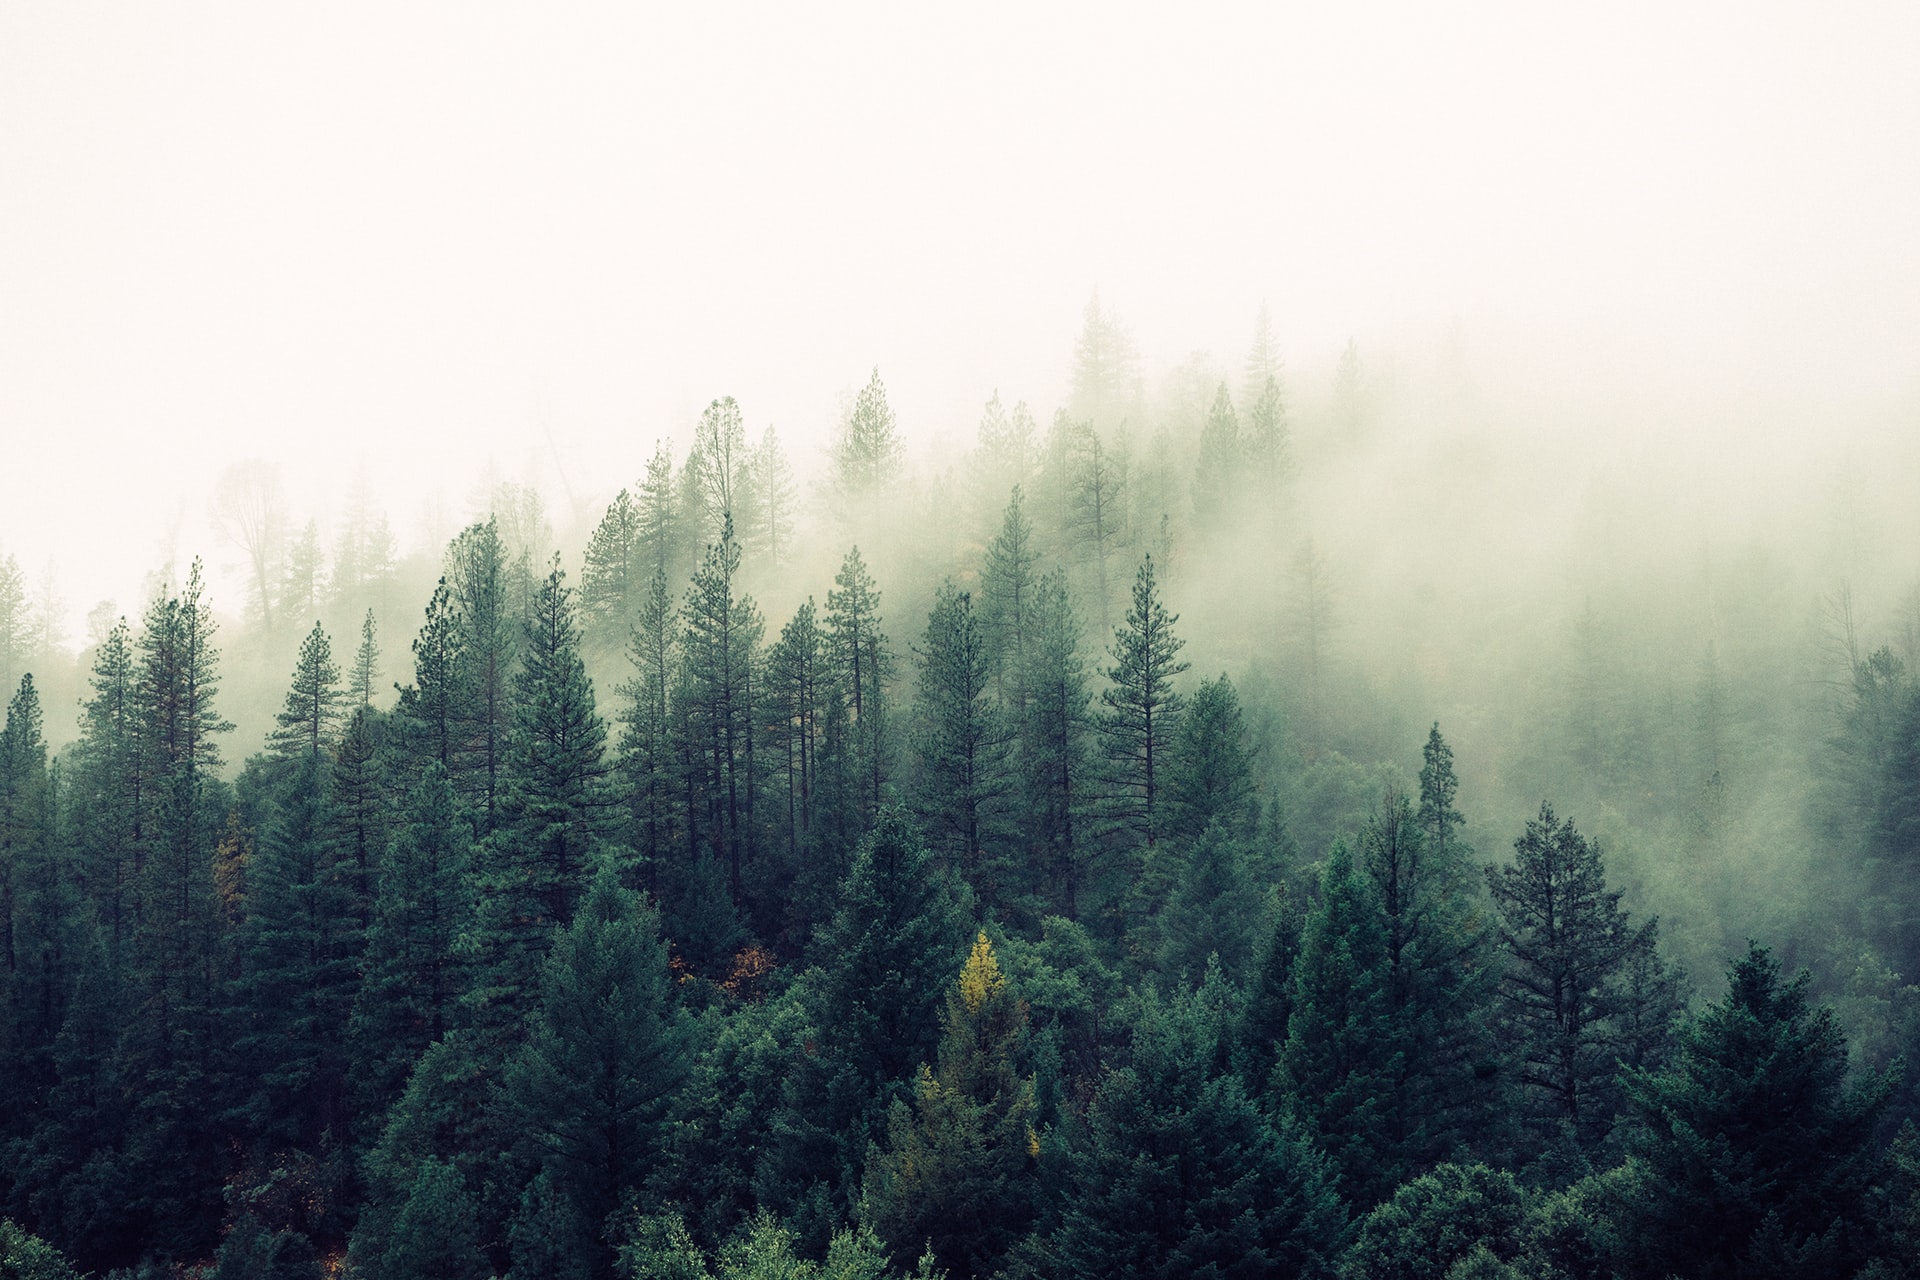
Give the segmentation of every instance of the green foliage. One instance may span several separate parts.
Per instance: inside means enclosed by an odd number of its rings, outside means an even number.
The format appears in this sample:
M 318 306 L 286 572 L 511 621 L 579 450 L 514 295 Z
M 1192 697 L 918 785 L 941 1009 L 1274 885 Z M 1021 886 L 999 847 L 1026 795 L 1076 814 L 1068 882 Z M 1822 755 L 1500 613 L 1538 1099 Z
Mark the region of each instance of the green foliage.
M 963 871 L 989 905 L 997 900 L 1001 868 L 993 865 L 987 846 L 998 846 L 1005 823 L 1005 802 L 1013 784 L 1008 768 L 1011 734 L 990 689 L 987 643 L 968 592 L 959 591 L 950 580 L 937 589 L 919 658 L 914 753 L 918 765 L 919 807 L 936 844 L 952 866 Z
M 1111 684 L 1100 696 L 1106 710 L 1099 724 L 1116 791 L 1116 814 L 1124 826 L 1148 846 L 1153 846 L 1164 823 L 1161 789 L 1184 700 L 1172 687 L 1172 680 L 1190 665 L 1175 659 L 1185 642 L 1172 633 L 1179 616 L 1167 612 L 1156 588 L 1152 556 L 1143 559 L 1133 587 L 1132 604 L 1122 625 L 1116 628 L 1110 654 L 1115 664 L 1105 672 Z
M 1619 1208 L 1636 1275 L 1678 1274 L 1709 1280 L 1724 1277 L 1845 1275 L 1862 1261 L 1870 1238 L 1860 1212 L 1876 1163 L 1871 1134 L 1894 1079 L 1888 1074 L 1847 1083 L 1847 1043 L 1830 1010 L 1810 1007 L 1807 974 L 1783 985 L 1771 953 L 1754 943 L 1729 969 L 1727 995 L 1700 1015 L 1681 1037 L 1677 1060 L 1666 1072 L 1629 1072 L 1627 1094 L 1646 1124 L 1631 1142 L 1635 1157 Z
M 1340 1172 L 1342 1193 L 1358 1207 L 1377 1204 L 1398 1181 L 1400 1153 L 1394 1150 L 1391 1120 L 1394 1087 L 1403 1072 L 1407 1050 L 1406 1028 L 1394 1019 L 1390 990 L 1391 966 L 1381 904 L 1372 882 L 1357 869 L 1344 845 L 1336 844 L 1323 872 L 1320 903 L 1307 916 L 1294 969 L 1294 1000 L 1278 1068 L 1291 1112 L 1326 1151 Z
M 473 1204 L 457 1168 L 431 1156 L 423 1161 L 395 1222 L 391 1241 L 377 1264 L 368 1268 L 370 1280 L 480 1280 L 489 1273 L 476 1238 Z
M 543 1182 L 528 1190 L 519 1222 L 536 1222 L 541 1240 L 572 1230 L 594 1240 L 598 1226 L 638 1188 L 666 1154 L 671 1104 L 688 1073 L 691 1027 L 674 988 L 656 914 L 623 886 L 610 868 L 597 875 L 571 926 L 556 939 L 541 973 L 540 998 L 526 1044 L 505 1071 L 504 1092 L 527 1156 L 541 1166 Z M 598 1250 L 598 1245 L 569 1246 L 572 1256 L 585 1258 Z M 527 1268 L 516 1245 L 516 1273 Z
M 8 1219 L 0 1219 L 0 1280 L 80 1280 L 80 1273 L 55 1250 L 37 1237 L 30 1234 Z
M 1354 1241 L 1341 1262 L 1342 1280 L 1443 1280 L 1454 1273 L 1455 1266 L 1482 1252 L 1501 1262 L 1510 1262 L 1520 1254 L 1526 1240 L 1527 1198 L 1510 1173 L 1480 1164 L 1465 1165 L 1444 1164 L 1402 1185 L 1359 1222 Z
M 1180 719 L 1167 767 L 1167 830 L 1170 835 L 1195 841 L 1215 821 L 1230 835 L 1250 834 L 1257 813 L 1253 775 L 1253 755 L 1237 694 L 1224 673 L 1214 680 L 1203 682 Z
M 1177 997 L 1169 1007 L 1149 995 L 1135 1030 L 1133 1064 L 1102 1077 L 1088 1110 L 1084 1133 L 1073 1146 L 1057 1227 L 1048 1243 L 1041 1273 L 1133 1277 L 1329 1276 L 1346 1227 L 1331 1169 L 1303 1136 L 1265 1116 L 1233 1073 L 1219 1073 L 1221 1020 L 1203 992 Z
M 1069 919 L 1078 919 L 1083 886 L 1094 854 L 1088 820 L 1095 794 L 1091 755 L 1093 724 L 1086 661 L 1079 648 L 1081 627 L 1070 600 L 1064 576 L 1055 570 L 1035 583 L 1027 612 L 1026 668 L 1019 680 L 1026 708 L 1016 727 L 1014 763 L 1023 788 L 1021 824 L 1052 905 Z
M 1013 1062 L 1027 1023 L 1027 1007 L 1010 991 L 985 934 L 981 933 L 947 1000 L 937 1070 L 922 1063 L 911 1106 L 896 1100 L 888 1117 L 887 1148 L 868 1156 L 861 1216 L 904 1259 L 923 1243 L 955 1277 L 987 1276 L 1029 1226 L 1037 1195 L 1034 1165 L 1041 1153 L 1035 1120 L 1034 1080 L 1018 1076 Z
M 330 751 L 335 740 L 344 696 L 339 687 L 340 671 L 332 658 L 329 638 L 318 621 L 302 644 L 283 709 L 276 715 L 276 727 L 271 740 L 281 757 L 293 760 L 305 755 L 317 758 Z

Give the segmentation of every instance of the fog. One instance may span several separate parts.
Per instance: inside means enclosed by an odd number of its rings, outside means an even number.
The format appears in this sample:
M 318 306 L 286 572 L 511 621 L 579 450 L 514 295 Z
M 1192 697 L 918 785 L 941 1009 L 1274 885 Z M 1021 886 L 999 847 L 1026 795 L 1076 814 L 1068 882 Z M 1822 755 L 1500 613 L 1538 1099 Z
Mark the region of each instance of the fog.
M 1449 724 L 1491 849 L 1541 793 L 1584 794 L 1631 848 L 1674 831 L 1538 744 L 1568 711 L 1569 654 L 1585 652 L 1587 703 L 1691 705 L 1704 662 L 1728 664 L 1758 740 L 1744 784 L 1783 814 L 1804 805 L 1802 774 L 1778 787 L 1782 707 L 1819 725 L 1837 599 L 1866 646 L 1897 635 L 1914 564 L 1920 333 L 1920 88 L 1908 65 L 1920 18 L 1908 5 L 1623 7 L 1553 16 L 1524 5 L 1219 8 L 1176 16 L 1146 8 L 981 6 L 941 17 L 850 5 L 831 13 L 346 5 L 304 15 L 217 4 L 146 10 L 75 4 L 0 12 L 0 553 L 18 560 L 64 654 L 203 555 L 228 638 L 234 763 L 260 743 L 298 633 L 256 634 L 246 556 L 219 516 L 220 477 L 244 463 L 273 480 L 286 535 L 312 521 L 330 549 L 354 509 L 385 512 L 405 568 L 381 622 L 393 679 L 445 541 L 510 484 L 535 494 L 569 573 L 616 488 L 634 485 L 660 440 L 680 459 L 709 400 L 737 397 L 752 441 L 773 425 L 799 478 L 799 557 L 754 579 L 771 627 L 829 583 L 846 539 L 865 529 L 903 655 L 942 573 L 969 580 L 1005 495 L 970 496 L 969 453 L 988 397 L 1029 406 L 1041 438 L 1073 393 L 1074 352 L 1090 302 L 1123 326 L 1138 354 L 1128 413 L 1100 425 L 1160 490 L 1135 497 L 1142 541 L 1163 553 L 1196 665 L 1259 687 L 1296 673 L 1297 570 L 1308 538 L 1332 589 L 1320 727 L 1271 731 L 1367 761 L 1406 760 L 1429 721 Z M 1247 526 L 1201 528 L 1184 477 L 1217 384 L 1241 398 L 1243 360 L 1264 307 L 1287 404 L 1294 482 Z M 854 393 L 879 370 L 906 449 L 905 532 L 833 508 L 826 453 Z M 71 737 L 79 667 L 52 677 L 55 741 Z M 1616 751 L 1632 755 L 1658 736 L 1622 729 Z

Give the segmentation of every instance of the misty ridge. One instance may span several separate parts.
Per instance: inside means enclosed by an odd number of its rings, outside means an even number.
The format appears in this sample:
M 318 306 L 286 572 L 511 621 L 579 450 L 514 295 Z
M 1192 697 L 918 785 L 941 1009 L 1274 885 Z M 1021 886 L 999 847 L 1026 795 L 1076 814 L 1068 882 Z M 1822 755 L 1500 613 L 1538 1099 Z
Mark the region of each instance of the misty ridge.
M 8 1244 L 110 1275 L 594 1276 L 1515 1275 L 1915 1275 L 1920 1238 L 1920 1036 L 1920 534 L 1912 402 L 1808 390 L 1795 378 L 1469 329 L 1383 335 L 1310 359 L 1286 356 L 1263 303 L 1240 351 L 1149 356 L 1097 294 L 1081 314 L 1058 406 L 989 387 L 974 424 L 917 421 L 872 367 L 817 431 L 768 425 L 722 389 L 691 421 L 649 423 L 584 474 L 533 427 L 517 474 L 452 454 L 443 474 L 384 477 L 308 510 L 288 497 L 290 463 L 220 456 L 204 467 L 207 544 L 145 547 L 146 597 L 91 607 L 75 636 L 55 567 L 34 578 L 0 544 L 0 811 L 11 1090 L 0 1163 Z M 1777 1099 L 1761 1120 L 1731 1075 Z

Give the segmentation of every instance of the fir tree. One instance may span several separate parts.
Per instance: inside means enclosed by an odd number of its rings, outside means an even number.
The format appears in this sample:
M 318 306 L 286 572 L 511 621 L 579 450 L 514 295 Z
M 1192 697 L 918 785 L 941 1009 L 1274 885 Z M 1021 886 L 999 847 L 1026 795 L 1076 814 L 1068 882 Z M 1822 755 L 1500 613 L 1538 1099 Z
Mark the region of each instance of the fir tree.
M 283 759 L 319 759 L 332 750 L 342 697 L 338 684 L 339 671 L 331 656 L 330 640 L 318 622 L 303 642 L 283 709 L 277 714 L 272 744 Z
M 640 515 L 624 488 L 615 497 L 588 542 L 581 578 L 580 609 L 588 636 L 597 639 L 617 639 L 625 635 L 642 589 L 642 571 L 639 562 Z
M 663 571 L 655 568 L 629 639 L 628 657 L 634 674 L 619 690 L 623 700 L 622 731 L 619 752 L 631 814 L 631 843 L 641 857 L 645 884 L 658 894 L 660 864 L 675 845 L 673 732 L 670 705 L 677 659 L 674 627 L 676 615 Z
M 1202 682 L 1178 723 L 1166 761 L 1166 831 L 1187 840 L 1197 839 L 1216 820 L 1228 834 L 1237 836 L 1250 833 L 1257 813 L 1252 753 L 1236 690 L 1224 673 L 1215 680 Z
M 1163 824 L 1161 793 L 1169 750 L 1185 700 L 1172 687 L 1172 679 L 1188 669 L 1188 664 L 1175 659 L 1185 642 L 1172 632 L 1179 615 L 1168 614 L 1157 592 L 1151 555 L 1144 559 L 1133 587 L 1133 602 L 1124 623 L 1116 629 L 1110 653 L 1115 663 L 1106 673 L 1111 685 L 1100 694 L 1105 709 L 1100 725 L 1116 791 L 1115 807 L 1117 819 L 1151 849 Z
M 478 816 L 482 833 L 489 833 L 499 825 L 505 766 L 512 721 L 511 681 L 518 655 L 519 612 L 513 587 L 516 574 L 495 518 L 465 529 L 448 548 L 448 584 L 458 640 L 456 649 L 455 713 L 461 736 L 455 782 L 463 786 Z
M 415 682 L 400 690 L 395 713 L 416 766 L 432 760 L 453 776 L 462 764 L 460 718 L 464 710 L 462 641 L 450 591 L 443 576 L 429 600 L 421 630 L 411 645 L 415 660 Z
M 350 673 L 347 695 L 363 707 L 371 707 L 378 679 L 380 653 L 374 612 L 370 607 L 365 613 L 361 628 L 361 638 Z
M 1646 1124 L 1630 1141 L 1635 1158 L 1624 1181 L 1623 1236 L 1636 1276 L 1684 1275 L 1706 1279 L 1854 1274 L 1871 1242 L 1862 1204 L 1879 1163 L 1871 1135 L 1897 1076 L 1897 1070 L 1848 1082 L 1846 1039 L 1830 1009 L 1810 1007 L 1807 973 L 1785 984 L 1768 949 L 1750 943 L 1747 954 L 1729 966 L 1727 996 L 1700 1015 L 1682 1037 L 1674 1066 L 1661 1072 L 1628 1071 L 1626 1093 Z
M 504 1084 L 529 1153 L 551 1180 L 553 1192 L 589 1230 L 573 1255 L 592 1264 L 590 1274 L 606 1274 L 611 1262 L 599 1241 L 598 1225 L 627 1201 L 666 1153 L 670 1103 L 687 1075 L 691 1028 L 679 1004 L 655 913 L 621 885 L 611 869 L 601 869 L 570 927 L 558 937 L 542 970 L 539 1002 L 527 1043 L 509 1067 Z M 523 1267 L 516 1249 L 516 1274 Z
M 1035 863 L 1044 874 L 1059 910 L 1070 920 L 1077 919 L 1092 846 L 1086 820 L 1094 798 L 1090 747 L 1094 725 L 1085 659 L 1079 651 L 1080 625 L 1069 598 L 1064 577 L 1056 571 L 1037 583 L 1027 669 L 1020 681 L 1026 693 L 1026 711 L 1018 726 L 1015 760 L 1026 791 L 1022 827 L 1036 852 Z
M 861 1215 L 901 1257 L 925 1246 L 954 1277 L 988 1276 L 1027 1227 L 1036 1203 L 1035 1162 L 1041 1149 L 1035 1128 L 1034 1082 L 1018 1075 L 1013 1062 L 1027 1022 L 1027 1007 L 1010 992 L 985 933 L 980 933 L 947 1001 L 937 1070 L 922 1064 L 911 1108 L 896 1100 L 888 1120 L 888 1149 L 868 1161 Z
M 1009 734 L 997 705 L 991 700 L 985 639 L 973 609 L 971 594 L 957 590 L 950 580 L 937 590 L 919 657 L 919 693 L 914 747 L 920 775 L 920 809 L 939 846 L 990 901 L 996 896 L 985 885 L 989 843 L 997 843 L 1004 799 L 1011 787 L 1008 765 Z
M 832 448 L 834 485 L 843 499 L 862 499 L 884 491 L 896 479 L 901 463 L 901 446 L 894 413 L 887 403 L 885 391 L 876 367 L 867 386 L 858 394 Z
M 1026 692 L 1023 686 L 1028 642 L 1034 631 L 1035 594 L 1038 588 L 1037 556 L 1033 546 L 1033 526 L 1025 514 L 1021 487 L 1014 485 L 999 532 L 988 545 L 981 573 L 980 619 L 997 699 L 1016 720 L 1025 710 Z
M 726 866 L 732 899 L 737 908 L 743 901 L 743 870 L 756 845 L 752 816 L 757 804 L 754 759 L 754 669 L 764 624 L 751 598 L 736 592 L 741 556 L 730 516 L 723 523 L 720 540 L 709 547 L 700 570 L 695 574 L 684 603 L 683 663 L 687 679 L 690 744 L 696 754 L 694 780 L 699 807 L 687 816 L 691 828 L 703 834 L 709 855 Z
M 1221 383 L 1207 415 L 1199 437 L 1193 484 L 1193 500 L 1196 519 L 1200 524 L 1218 520 L 1230 507 L 1246 472 L 1248 451 L 1226 385 Z
M 827 599 L 827 622 L 834 673 L 849 712 L 847 724 L 851 770 L 858 789 L 861 826 L 871 821 L 879 806 L 888 763 L 886 684 L 892 674 L 893 660 L 879 611 L 881 596 L 856 546 L 849 550 Z

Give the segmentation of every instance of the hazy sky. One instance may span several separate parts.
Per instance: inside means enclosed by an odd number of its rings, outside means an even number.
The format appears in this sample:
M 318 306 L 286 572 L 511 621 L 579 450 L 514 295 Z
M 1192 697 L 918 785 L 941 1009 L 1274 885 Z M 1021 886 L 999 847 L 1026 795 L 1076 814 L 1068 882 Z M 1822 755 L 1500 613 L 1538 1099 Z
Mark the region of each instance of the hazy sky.
M 702 403 L 726 393 L 805 451 L 831 424 L 839 395 L 879 365 L 908 434 L 969 429 L 994 387 L 1051 413 L 1086 298 L 1097 287 L 1159 364 L 1207 347 L 1236 365 L 1261 298 L 1269 299 L 1290 369 L 1321 370 L 1346 339 L 1455 324 L 1591 350 L 1602 367 L 1628 349 L 1726 383 L 1920 391 L 1920 5 L 1433 4 L 1051 5 L 431 5 L 85 4 L 0 5 L 0 544 L 33 572 L 53 556 L 76 615 L 107 595 L 131 612 L 169 520 L 184 511 L 182 553 L 232 560 L 203 529 L 209 488 L 221 463 L 252 452 L 280 461 L 295 505 L 330 511 L 360 463 L 409 537 L 421 494 L 465 498 L 473 461 L 553 464 L 584 497 L 632 479 L 660 433 L 684 435 Z

